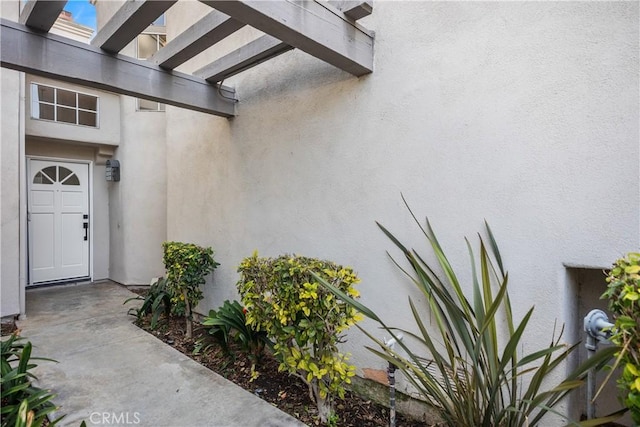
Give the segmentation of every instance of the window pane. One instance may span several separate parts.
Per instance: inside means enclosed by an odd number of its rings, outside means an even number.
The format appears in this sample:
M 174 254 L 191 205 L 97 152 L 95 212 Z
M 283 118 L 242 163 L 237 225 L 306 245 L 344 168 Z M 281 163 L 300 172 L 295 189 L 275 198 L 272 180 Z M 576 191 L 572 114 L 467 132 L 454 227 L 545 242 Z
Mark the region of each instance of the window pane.
M 78 179 L 77 175 L 74 174 L 70 176 L 66 181 L 62 182 L 62 185 L 80 185 L 79 179 Z
M 158 111 L 158 102 L 145 100 L 141 99 L 138 99 L 138 109 L 142 111 Z
M 41 172 L 43 173 L 50 178 L 53 182 L 57 182 L 57 167 L 55 166 L 45 167 Z
M 53 105 L 39 104 L 39 114 L 36 112 L 32 112 L 32 117 L 37 118 L 48 120 L 53 120 L 55 119 L 54 114 L 54 109 Z
M 97 115 L 98 114 L 90 112 L 80 111 L 78 113 L 78 124 L 88 126 L 97 127 Z
M 61 181 L 62 181 L 67 177 L 73 173 L 72 171 L 64 167 L 60 166 L 58 170 L 59 175 L 58 180 Z
M 53 103 L 54 101 L 54 88 L 43 86 L 37 85 L 37 93 L 38 101 L 44 102 L 48 102 Z
M 57 105 L 63 105 L 72 107 L 76 107 L 76 92 L 66 91 L 68 90 L 57 89 Z
M 76 111 L 77 110 L 63 107 L 57 107 L 57 121 L 60 122 L 64 122 L 69 123 L 76 124 Z
M 33 182 L 35 184 L 52 184 L 53 182 L 41 172 L 38 172 L 35 176 Z
M 165 14 L 163 14 L 155 20 L 151 25 L 158 26 L 165 26 Z
M 138 36 L 138 59 L 146 59 L 150 57 L 154 53 L 157 51 L 157 43 L 155 35 L 147 34 L 142 34 Z
M 91 96 L 90 95 L 78 94 L 78 106 L 79 108 L 88 110 L 97 111 L 97 97 Z

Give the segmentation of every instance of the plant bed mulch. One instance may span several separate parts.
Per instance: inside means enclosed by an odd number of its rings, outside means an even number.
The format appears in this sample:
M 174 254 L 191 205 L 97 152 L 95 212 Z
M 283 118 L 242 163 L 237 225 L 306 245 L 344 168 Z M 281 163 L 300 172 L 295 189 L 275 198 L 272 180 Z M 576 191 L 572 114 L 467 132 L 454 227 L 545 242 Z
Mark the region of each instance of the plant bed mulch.
M 251 375 L 251 361 L 245 354 L 231 347 L 231 356 L 222 351 L 221 347 L 215 343 L 202 327 L 194 325 L 194 339 L 185 338 L 185 318 L 171 317 L 161 319 L 155 331 L 150 329 L 150 316 L 135 324 L 203 365 L 310 426 L 321 425 L 315 406 L 309 396 L 308 387 L 298 378 L 283 372 L 278 372 L 278 361 L 270 354 L 266 354 L 255 368 L 259 373 L 258 377 L 252 380 Z M 344 400 L 337 399 L 335 411 L 339 419 L 335 425 L 349 427 L 389 426 L 389 412 L 387 408 L 364 399 L 348 391 Z M 426 424 L 406 419 L 398 415 L 397 426 L 410 427 L 425 426 Z
M 11 335 L 13 332 L 17 331 L 17 328 L 14 320 L 11 322 L 4 322 L 0 323 L 0 336 L 3 336 L 2 337 Z

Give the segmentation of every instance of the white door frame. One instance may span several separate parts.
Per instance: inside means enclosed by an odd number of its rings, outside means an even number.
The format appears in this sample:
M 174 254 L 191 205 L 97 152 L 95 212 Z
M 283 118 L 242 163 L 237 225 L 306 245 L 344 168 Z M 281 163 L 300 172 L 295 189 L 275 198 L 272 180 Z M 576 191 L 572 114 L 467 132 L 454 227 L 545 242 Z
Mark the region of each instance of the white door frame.
M 94 266 L 93 258 L 94 250 L 93 225 L 94 221 L 93 204 L 93 170 L 94 162 L 90 160 L 84 160 L 44 156 L 26 155 L 26 160 L 25 177 L 27 184 L 26 188 L 27 194 L 27 216 L 29 215 L 28 211 L 29 207 L 29 188 L 30 160 L 39 160 L 55 162 L 62 162 L 82 164 L 88 165 L 88 189 L 89 231 L 89 278 L 93 282 L 94 272 L 93 270 Z M 27 236 L 27 255 L 28 259 L 27 266 L 33 257 L 31 245 L 29 243 L 30 239 Z M 30 267 L 27 270 L 28 278 L 26 284 L 27 287 L 34 285 Z M 25 218 L 26 227 L 29 234 L 28 218 Z

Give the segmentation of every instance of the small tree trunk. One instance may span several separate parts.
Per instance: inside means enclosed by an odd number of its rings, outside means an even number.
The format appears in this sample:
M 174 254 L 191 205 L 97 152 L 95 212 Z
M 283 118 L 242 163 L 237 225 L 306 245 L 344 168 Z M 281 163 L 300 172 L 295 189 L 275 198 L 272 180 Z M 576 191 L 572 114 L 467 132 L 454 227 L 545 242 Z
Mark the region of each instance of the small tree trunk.
M 187 290 L 183 291 L 183 295 L 185 300 L 185 307 L 186 329 L 186 337 L 190 339 L 193 337 L 193 333 L 192 316 L 190 303 L 187 296 Z
M 310 385 L 310 387 L 313 393 L 313 397 L 316 403 L 317 408 L 319 417 L 321 422 L 326 425 L 332 412 L 332 402 L 330 398 L 324 399 L 320 396 L 318 384 L 317 380 L 314 379 Z

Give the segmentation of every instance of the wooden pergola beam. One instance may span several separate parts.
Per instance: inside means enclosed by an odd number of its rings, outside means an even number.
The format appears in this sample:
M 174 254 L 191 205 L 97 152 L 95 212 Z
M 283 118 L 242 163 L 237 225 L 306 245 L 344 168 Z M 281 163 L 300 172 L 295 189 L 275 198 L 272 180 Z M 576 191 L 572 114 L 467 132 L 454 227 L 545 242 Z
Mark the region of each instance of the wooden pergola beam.
M 176 0 L 127 0 L 96 35 L 91 42 L 92 46 L 98 47 L 110 53 L 118 53 L 141 33 L 156 19 L 178 1 Z
M 248 0 L 199 0 L 202 2 L 238 20 L 278 39 L 286 44 L 299 49 L 356 76 L 360 76 L 373 72 L 373 36 L 342 13 L 332 8 L 313 1 L 294 1 L 290 0 L 272 1 Z
M 371 0 L 361 1 L 363 0 L 330 0 L 329 3 L 336 8 L 341 11 L 348 17 L 356 21 L 369 15 L 373 13 L 373 1 Z
M 274 57 L 293 49 L 294 48 L 268 35 L 264 35 L 234 51 L 211 63 L 194 72 L 194 75 L 213 83 L 218 82 L 253 67 Z
M 149 60 L 163 68 L 172 69 L 178 66 L 202 52 L 211 46 L 245 26 L 246 25 L 218 11 L 212 11 L 193 25 L 170 41 L 167 45 L 155 53 Z
M 128 96 L 132 96 L 188 109 L 225 117 L 232 117 L 235 113 L 235 92 L 230 88 L 216 86 L 196 77 L 172 71 L 167 71 L 145 61 L 138 60 L 122 55 L 109 54 L 95 47 L 52 34 L 36 32 L 23 25 L 4 19 L 0 19 L 0 66 L 36 75 Z
M 32 29 L 47 32 L 50 30 L 64 8 L 67 2 L 66 0 L 61 1 L 55 0 L 29 0 L 25 3 L 20 15 L 19 20 L 20 23 L 27 26 Z

